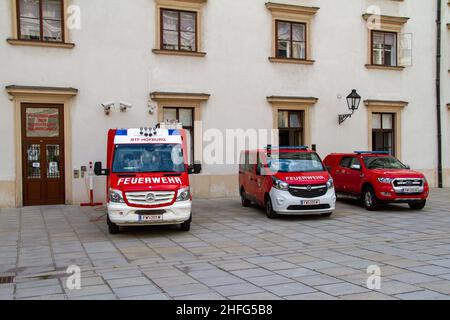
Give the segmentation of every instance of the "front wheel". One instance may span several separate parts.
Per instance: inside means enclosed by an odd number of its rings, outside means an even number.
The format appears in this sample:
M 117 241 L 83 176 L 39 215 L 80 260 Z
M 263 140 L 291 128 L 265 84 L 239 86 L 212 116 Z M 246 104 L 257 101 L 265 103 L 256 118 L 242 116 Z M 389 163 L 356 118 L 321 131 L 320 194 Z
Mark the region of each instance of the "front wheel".
M 425 207 L 426 203 L 426 200 L 421 200 L 423 201 L 413 202 L 408 203 L 409 207 L 414 210 L 421 210 Z
M 251 205 L 251 201 L 247 199 L 247 197 L 244 189 L 242 189 L 241 194 L 241 203 L 243 207 L 249 207 Z
M 108 230 L 110 234 L 119 234 L 120 232 L 120 227 L 116 224 L 113 223 L 109 218 L 109 216 L 107 216 L 107 220 Z
M 365 208 L 370 211 L 375 211 L 379 209 L 381 205 L 381 201 L 377 198 L 375 193 L 372 187 L 366 187 L 363 193 L 363 203 Z
M 271 197 L 267 197 L 265 204 L 265 208 L 266 214 L 269 219 L 273 219 L 277 217 L 277 213 L 273 210 L 272 202 L 270 198 Z

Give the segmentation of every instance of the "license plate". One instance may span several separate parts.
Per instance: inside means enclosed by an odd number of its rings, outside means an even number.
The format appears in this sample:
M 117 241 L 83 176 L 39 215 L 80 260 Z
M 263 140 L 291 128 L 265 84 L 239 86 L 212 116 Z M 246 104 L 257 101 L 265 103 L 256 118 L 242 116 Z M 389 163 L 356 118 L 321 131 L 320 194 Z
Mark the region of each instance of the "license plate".
M 418 188 L 403 188 L 402 191 L 404 193 L 419 193 L 420 191 L 420 189 Z
M 303 200 L 302 202 L 301 200 L 301 205 L 305 206 L 309 206 L 318 205 L 320 204 L 320 200 Z
M 140 215 L 140 221 L 159 221 L 163 220 L 163 215 Z

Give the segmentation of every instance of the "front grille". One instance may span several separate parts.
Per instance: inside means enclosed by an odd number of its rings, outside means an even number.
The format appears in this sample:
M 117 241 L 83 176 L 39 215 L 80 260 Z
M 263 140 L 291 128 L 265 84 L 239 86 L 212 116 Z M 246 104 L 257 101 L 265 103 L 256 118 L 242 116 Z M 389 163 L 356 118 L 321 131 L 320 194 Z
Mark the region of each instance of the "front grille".
M 287 208 L 289 210 L 295 211 L 310 210 L 319 210 L 330 209 L 330 205 L 328 204 L 323 204 L 319 205 L 304 206 L 300 205 L 292 205 Z
M 393 182 L 394 187 L 422 187 L 424 183 L 423 179 L 417 178 L 403 178 L 399 179 L 395 179 Z
M 326 185 L 310 185 L 308 186 L 290 186 L 289 189 L 290 194 L 296 197 L 305 198 L 313 198 L 320 197 L 326 194 L 328 189 Z
M 172 202 L 175 196 L 175 191 L 146 191 L 144 192 L 126 192 L 125 194 L 126 198 L 130 204 L 143 205 L 160 205 L 167 204 Z
M 164 210 L 138 210 L 134 212 L 139 215 L 161 215 L 167 212 Z

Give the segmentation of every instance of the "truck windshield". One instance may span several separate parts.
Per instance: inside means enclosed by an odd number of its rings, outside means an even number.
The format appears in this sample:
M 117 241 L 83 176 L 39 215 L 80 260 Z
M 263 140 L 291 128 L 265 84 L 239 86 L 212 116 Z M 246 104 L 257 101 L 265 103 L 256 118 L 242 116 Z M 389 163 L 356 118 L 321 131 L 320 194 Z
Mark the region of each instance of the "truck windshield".
M 138 173 L 161 172 L 174 172 L 178 173 L 186 171 L 185 170 L 182 148 L 180 144 L 151 144 L 125 145 L 116 145 L 115 149 L 112 169 L 113 173 Z
M 326 171 L 320 159 L 317 154 L 304 152 L 302 153 L 289 152 L 287 153 L 273 153 L 268 161 L 268 165 L 271 171 L 276 172 L 284 172 L 288 173 L 301 172 L 319 172 Z
M 367 169 L 406 169 L 407 167 L 394 157 L 385 156 L 379 157 L 374 156 L 372 157 L 364 157 L 364 163 Z

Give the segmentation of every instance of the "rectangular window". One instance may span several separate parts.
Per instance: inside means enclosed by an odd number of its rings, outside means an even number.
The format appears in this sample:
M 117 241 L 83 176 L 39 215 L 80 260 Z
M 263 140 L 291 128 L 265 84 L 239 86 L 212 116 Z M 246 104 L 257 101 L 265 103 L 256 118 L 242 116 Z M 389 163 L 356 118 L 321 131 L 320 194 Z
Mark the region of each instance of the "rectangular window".
M 163 121 L 178 121 L 181 123 L 187 134 L 187 142 L 188 154 L 187 158 L 190 164 L 194 164 L 194 109 L 192 108 L 168 107 L 164 107 L 163 110 Z
M 197 12 L 182 11 L 169 9 L 161 9 L 161 49 L 168 50 L 197 52 Z
M 278 114 L 279 143 L 280 146 L 299 146 L 303 145 L 304 141 L 303 127 L 304 127 L 304 111 L 279 111 Z
M 18 33 L 18 38 L 21 40 L 30 40 L 48 42 L 64 42 L 64 0 L 17 0 Z
M 371 57 L 373 65 L 394 66 L 398 66 L 397 59 L 397 33 L 393 32 L 372 31 L 371 35 L 372 51 Z
M 393 157 L 395 154 L 395 125 L 394 127 L 395 116 L 394 114 L 386 113 L 372 113 L 372 141 L 373 151 L 385 151 L 389 152 Z
M 306 59 L 306 23 L 296 23 L 276 20 L 276 52 L 277 58 L 301 59 L 304 60 Z

